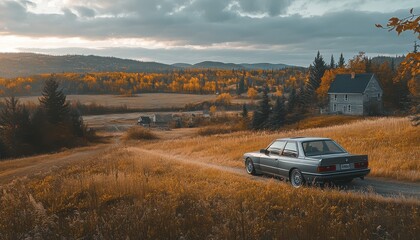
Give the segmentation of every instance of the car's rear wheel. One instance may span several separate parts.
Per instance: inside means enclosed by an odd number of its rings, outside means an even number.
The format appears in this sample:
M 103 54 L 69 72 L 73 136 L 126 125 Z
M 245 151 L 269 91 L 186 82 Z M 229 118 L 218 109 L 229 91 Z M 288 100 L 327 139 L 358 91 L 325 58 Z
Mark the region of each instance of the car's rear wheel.
M 304 185 L 305 183 L 304 177 L 303 176 L 299 169 L 293 169 L 290 174 L 290 181 L 292 186 L 296 188 L 298 188 Z
M 246 170 L 248 174 L 255 175 L 256 173 L 253 162 L 252 160 L 248 158 L 245 163 Z

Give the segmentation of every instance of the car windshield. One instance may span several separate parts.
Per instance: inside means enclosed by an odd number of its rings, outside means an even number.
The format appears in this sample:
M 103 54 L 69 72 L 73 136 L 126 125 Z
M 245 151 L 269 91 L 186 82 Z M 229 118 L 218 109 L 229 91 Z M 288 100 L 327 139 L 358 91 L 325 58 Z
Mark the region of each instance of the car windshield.
M 326 155 L 329 154 L 345 153 L 344 149 L 332 140 L 314 140 L 316 141 L 311 141 L 303 142 L 302 145 L 304 151 L 306 156 Z

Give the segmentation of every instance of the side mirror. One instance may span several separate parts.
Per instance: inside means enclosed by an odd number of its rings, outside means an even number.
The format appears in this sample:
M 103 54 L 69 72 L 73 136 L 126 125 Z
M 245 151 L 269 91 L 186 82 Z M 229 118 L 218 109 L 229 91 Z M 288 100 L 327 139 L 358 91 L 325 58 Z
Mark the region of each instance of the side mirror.
M 267 155 L 269 151 L 266 149 L 260 149 L 260 153 L 266 154 Z

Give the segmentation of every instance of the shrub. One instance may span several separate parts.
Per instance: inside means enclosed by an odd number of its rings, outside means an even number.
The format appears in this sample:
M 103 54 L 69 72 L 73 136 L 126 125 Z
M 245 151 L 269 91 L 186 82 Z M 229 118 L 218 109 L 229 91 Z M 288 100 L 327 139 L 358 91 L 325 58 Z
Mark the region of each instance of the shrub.
M 244 125 L 240 123 L 237 124 L 229 126 L 230 125 L 214 125 L 201 128 L 198 131 L 198 135 L 202 136 L 206 136 L 220 134 L 226 134 L 239 131 L 244 130 L 247 128 L 242 126 Z
M 151 140 L 158 139 L 157 135 L 150 130 L 143 127 L 138 126 L 134 126 L 127 130 L 127 132 L 123 135 L 123 139 L 126 141 L 131 140 Z

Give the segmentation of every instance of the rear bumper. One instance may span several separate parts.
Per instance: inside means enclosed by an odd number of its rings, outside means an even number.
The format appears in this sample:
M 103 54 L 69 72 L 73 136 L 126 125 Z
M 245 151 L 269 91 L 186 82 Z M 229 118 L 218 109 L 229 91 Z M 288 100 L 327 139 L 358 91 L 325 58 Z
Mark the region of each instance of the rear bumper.
M 363 177 L 370 173 L 370 169 L 363 169 L 361 170 L 357 170 L 341 172 L 329 173 L 319 174 L 321 173 L 303 173 L 303 174 L 305 178 L 308 182 L 314 182 L 335 181 L 351 179 L 361 177 Z

